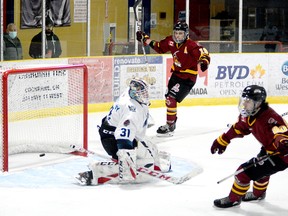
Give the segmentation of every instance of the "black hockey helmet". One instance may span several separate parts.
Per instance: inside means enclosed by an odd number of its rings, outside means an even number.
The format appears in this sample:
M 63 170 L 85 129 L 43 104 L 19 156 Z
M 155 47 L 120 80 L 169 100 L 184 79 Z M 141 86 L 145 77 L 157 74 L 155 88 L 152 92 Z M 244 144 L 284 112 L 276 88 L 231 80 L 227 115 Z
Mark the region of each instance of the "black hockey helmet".
M 187 23 L 183 21 L 178 21 L 174 26 L 173 30 L 181 31 L 179 30 L 181 30 L 188 33 L 189 28 Z
M 265 91 L 264 87 L 256 85 L 252 85 L 245 87 L 242 93 L 242 97 L 250 98 L 251 99 L 257 102 L 258 101 L 265 102 L 267 96 L 266 89 Z
M 173 32 L 173 40 L 177 43 L 181 43 L 187 39 L 189 35 L 189 28 L 188 24 L 184 21 L 179 21 L 174 25 Z M 185 36 L 184 36 L 183 40 L 179 40 L 179 39 L 177 40 L 174 35 L 175 31 L 184 31 Z
M 266 102 L 267 93 L 264 87 L 256 85 L 252 85 L 245 87 L 241 95 L 238 107 L 241 115 L 245 117 L 252 115 L 255 115 L 260 109 L 262 104 Z

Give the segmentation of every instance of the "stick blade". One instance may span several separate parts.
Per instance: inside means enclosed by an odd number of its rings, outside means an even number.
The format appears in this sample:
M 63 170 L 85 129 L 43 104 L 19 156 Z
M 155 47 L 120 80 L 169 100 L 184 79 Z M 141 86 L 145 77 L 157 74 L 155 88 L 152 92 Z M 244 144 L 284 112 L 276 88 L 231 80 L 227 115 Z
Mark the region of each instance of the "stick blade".
M 134 15 L 137 22 L 138 22 L 138 16 L 136 11 L 136 7 L 139 5 L 142 0 L 136 0 L 133 6 Z

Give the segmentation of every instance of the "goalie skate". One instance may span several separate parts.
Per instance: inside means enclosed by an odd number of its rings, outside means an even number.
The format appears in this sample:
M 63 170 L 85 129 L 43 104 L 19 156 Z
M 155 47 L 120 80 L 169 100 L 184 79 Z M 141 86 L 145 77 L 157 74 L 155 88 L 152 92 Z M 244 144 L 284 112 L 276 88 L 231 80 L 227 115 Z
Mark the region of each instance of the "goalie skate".
M 86 186 L 91 185 L 93 177 L 92 171 L 88 171 L 80 173 L 79 172 L 78 176 L 75 177 L 75 178 L 80 185 Z

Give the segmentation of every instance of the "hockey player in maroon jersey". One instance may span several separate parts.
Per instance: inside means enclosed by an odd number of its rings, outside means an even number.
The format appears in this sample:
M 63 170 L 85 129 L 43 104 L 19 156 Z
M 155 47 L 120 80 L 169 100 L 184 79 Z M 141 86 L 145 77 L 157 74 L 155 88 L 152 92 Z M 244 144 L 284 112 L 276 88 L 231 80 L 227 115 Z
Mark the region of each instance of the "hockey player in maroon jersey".
M 246 87 L 243 91 L 238 105 L 240 114 L 236 123 L 225 133 L 224 133 L 215 140 L 211 148 L 211 154 L 215 153 L 222 154 L 232 139 L 237 138 L 241 138 L 251 133 L 260 143 L 262 146 L 259 154 L 248 161 L 240 165 L 237 170 L 244 170 L 234 176 L 235 178 L 232 188 L 228 196 L 221 199 L 214 200 L 214 206 L 221 208 L 226 208 L 238 205 L 243 201 L 261 200 L 265 198 L 270 176 L 280 171 L 285 170 L 288 166 L 288 135 L 287 126 L 281 115 L 277 114 L 268 104 L 266 101 L 266 92 L 263 87 L 256 85 L 252 85 Z M 247 192 L 250 186 L 250 181 L 253 181 L 253 188 L 251 192 Z
M 200 64 L 200 67 L 203 72 L 207 70 L 210 60 L 209 52 L 204 48 L 193 41 L 189 37 L 189 29 L 188 25 L 184 22 L 177 22 L 173 29 L 173 35 L 168 36 L 164 39 L 158 42 L 150 39 L 148 35 L 141 31 L 136 32 L 137 40 L 144 44 L 145 46 L 148 45 L 152 48 L 158 53 L 162 54 L 163 53 L 171 52 L 173 59 L 173 64 L 171 68 L 172 75 L 168 82 L 167 93 L 165 94 L 167 111 L 166 124 L 158 128 L 157 133 L 160 135 L 172 135 L 176 127 L 177 113 L 177 103 L 181 103 L 188 94 L 196 82 L 198 73 L 198 64 Z

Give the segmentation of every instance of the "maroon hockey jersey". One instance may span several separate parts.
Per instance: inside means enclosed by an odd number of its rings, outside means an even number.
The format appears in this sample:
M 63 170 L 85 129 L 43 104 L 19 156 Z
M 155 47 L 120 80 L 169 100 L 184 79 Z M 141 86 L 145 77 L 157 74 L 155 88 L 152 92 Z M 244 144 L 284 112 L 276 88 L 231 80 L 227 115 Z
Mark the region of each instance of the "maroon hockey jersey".
M 166 38 L 158 42 L 156 41 L 152 41 L 153 45 L 152 46 L 155 51 L 160 54 L 171 52 L 173 59 L 173 65 L 170 72 L 175 72 L 178 77 L 185 79 L 192 79 L 195 83 L 198 73 L 198 68 L 197 70 L 198 61 L 205 59 L 209 65 L 210 61 L 209 54 L 207 50 L 189 38 L 184 42 L 180 44 L 175 43 L 171 35 L 166 37 Z
M 239 114 L 238 122 L 233 125 L 227 132 L 226 134 L 230 140 L 237 137 L 242 137 L 251 133 L 262 145 L 269 154 L 273 154 L 278 151 L 274 143 L 275 138 L 275 134 L 281 133 L 282 134 L 288 135 L 287 126 L 285 120 L 270 107 L 268 107 L 259 111 L 255 116 L 243 117 Z M 281 156 L 284 161 L 288 164 L 288 157 Z

